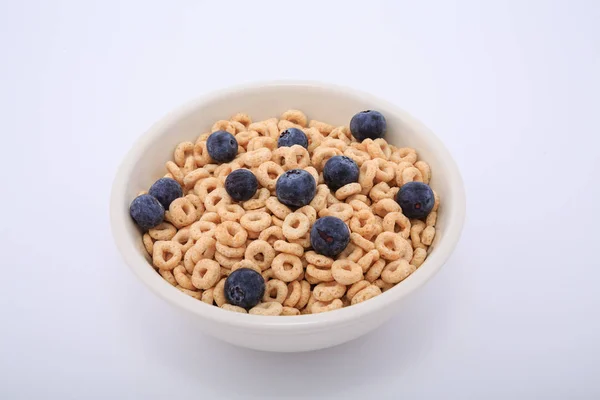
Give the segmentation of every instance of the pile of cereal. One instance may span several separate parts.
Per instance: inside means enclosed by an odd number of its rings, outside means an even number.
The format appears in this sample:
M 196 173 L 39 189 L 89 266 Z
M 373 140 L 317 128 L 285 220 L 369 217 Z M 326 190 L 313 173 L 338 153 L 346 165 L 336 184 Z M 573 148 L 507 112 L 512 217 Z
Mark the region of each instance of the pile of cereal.
M 300 110 L 288 110 L 278 118 L 254 122 L 244 113 L 216 122 L 209 133 L 201 134 L 196 141 L 179 143 L 174 152 L 174 160 L 166 163 L 167 174 L 131 202 L 130 215 L 143 231 L 143 243 L 158 273 L 169 283 L 195 299 L 232 311 L 262 315 L 298 315 L 324 312 L 359 303 L 378 295 L 405 279 L 423 263 L 434 238 L 439 199 L 428 185 L 431 174 L 429 164 L 418 159 L 415 149 L 394 147 L 383 140 L 387 122 L 380 112 L 368 110 L 356 114 L 347 126 L 334 126 L 307 118 Z

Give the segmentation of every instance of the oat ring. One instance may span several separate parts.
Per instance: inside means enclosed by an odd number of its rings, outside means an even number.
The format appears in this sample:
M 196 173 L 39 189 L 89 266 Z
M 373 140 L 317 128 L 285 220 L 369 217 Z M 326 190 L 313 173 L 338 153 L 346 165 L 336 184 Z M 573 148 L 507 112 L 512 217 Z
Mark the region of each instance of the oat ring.
M 350 183 L 345 185 L 338 189 L 335 193 L 335 198 L 339 200 L 343 200 L 352 195 L 357 194 L 361 192 L 362 188 L 360 184 L 356 182 L 352 183 Z
M 292 212 L 289 208 L 283 204 L 274 196 L 272 196 L 266 200 L 265 204 L 268 209 L 273 213 L 273 215 L 280 219 L 284 219 Z
M 342 151 L 336 148 L 328 147 L 319 147 L 314 150 L 312 157 L 312 164 L 318 171 L 322 171 L 326 162 L 333 156 L 343 155 Z
M 373 204 L 372 208 L 375 214 L 383 218 L 390 213 L 401 212 L 402 211 L 400 206 L 394 199 L 390 198 L 383 198 L 378 201 L 374 204 Z
M 410 243 L 399 234 L 385 231 L 379 234 L 375 240 L 375 245 L 381 256 L 383 258 L 390 261 L 394 261 L 402 258 L 408 261 L 412 260 L 413 252 Z
M 178 144 L 175 149 L 174 154 L 174 159 L 176 164 L 180 167 L 184 167 L 186 161 L 188 157 L 193 157 L 193 153 L 194 145 L 192 142 L 187 141 Z
M 390 160 L 397 163 L 406 162 L 413 164 L 417 161 L 417 154 L 414 149 L 405 147 L 406 148 L 399 148 L 392 152 L 391 157 L 390 155 Z
M 333 301 L 327 302 L 317 301 L 313 303 L 310 309 L 311 313 L 315 314 L 323 312 L 330 311 L 342 308 L 343 304 L 341 300 L 339 299 L 334 299 Z
M 287 285 L 288 293 L 286 298 L 283 303 L 283 307 L 294 307 L 299 301 L 301 297 L 302 293 L 302 287 L 301 283 L 296 280 L 291 282 Z
M 214 286 L 218 281 L 220 277 L 220 267 L 218 263 L 213 260 L 207 259 L 203 259 L 198 262 L 194 268 L 192 275 L 192 282 L 193 286 L 199 289 L 208 289 Z
M 395 284 L 400 282 L 409 276 L 410 274 L 416 270 L 416 266 L 409 264 L 409 262 L 403 259 L 389 263 L 384 269 L 381 274 L 381 278 L 385 283 Z
M 344 221 L 348 221 L 352 216 L 354 212 L 353 208 L 350 204 L 342 203 L 336 203 L 338 204 L 333 204 L 327 208 L 324 209 L 319 212 L 319 217 L 329 216 L 333 216 L 338 218 Z
M 369 269 L 365 275 L 365 279 L 369 282 L 373 283 L 375 281 L 379 278 L 383 270 L 386 265 L 386 261 L 384 259 L 380 259 L 374 263 L 373 264 Z
M 220 242 L 216 241 L 216 251 L 225 256 L 229 258 L 238 258 L 243 257 L 245 252 L 246 248 L 245 246 L 237 247 L 232 247 L 225 245 Z
M 194 186 L 194 191 L 203 203 L 204 202 L 209 193 L 219 188 L 223 187 L 223 183 L 218 178 L 212 177 L 207 177 L 209 178 L 202 179 L 196 182 Z
M 380 259 L 380 255 L 378 251 L 379 250 L 374 249 L 369 251 L 360 258 L 357 262 L 358 265 L 361 266 L 363 273 L 366 273 L 374 263 Z
M 260 148 L 269 148 L 273 153 L 277 148 L 277 141 L 273 138 L 266 136 L 259 136 L 250 140 L 247 146 L 247 150 L 250 151 L 256 150 Z
M 408 239 L 410 236 L 411 224 L 409 219 L 400 212 L 390 212 L 384 217 L 382 225 L 383 225 L 383 230 L 389 232 L 399 233 L 404 239 Z
M 242 203 L 243 208 L 246 210 L 254 210 L 259 209 L 265 206 L 266 200 L 270 197 L 270 193 L 269 189 L 265 188 L 260 188 L 257 192 L 253 198 Z
M 214 236 L 215 230 L 217 225 L 213 222 L 200 220 L 194 223 L 190 226 L 190 235 L 194 240 L 198 241 L 203 236 L 207 236 L 211 237 Z
M 285 172 L 281 166 L 272 161 L 266 161 L 261 164 L 258 167 L 256 174 L 257 179 L 261 185 L 269 190 L 274 190 L 275 188 L 278 177 Z
M 357 282 L 349 287 L 346 293 L 346 298 L 351 301 L 354 296 L 359 292 L 370 285 L 370 282 L 365 280 L 360 280 L 362 281 Z
M 218 206 L 216 211 L 222 221 L 232 221 L 239 222 L 242 217 L 245 213 L 245 211 L 240 205 L 236 204 L 224 204 Z
M 270 160 L 272 157 L 271 150 L 267 148 L 261 148 L 245 153 L 244 158 L 244 162 L 247 166 L 252 167 L 259 167 L 263 163 Z
M 190 290 L 196 290 L 191 281 L 191 278 L 187 272 L 186 268 L 182 265 L 177 265 L 173 270 L 173 275 L 178 285 L 185 289 Z
M 177 243 L 170 241 L 155 241 L 153 248 L 153 263 L 157 268 L 167 270 L 173 270 L 180 263 L 182 256 L 181 246 Z
M 198 261 L 202 259 L 212 259 L 215 253 L 216 245 L 216 240 L 208 236 L 203 236 L 185 253 L 184 260 L 184 266 L 189 274 L 193 273 L 193 270 Z
M 319 184 L 317 188 L 315 195 L 309 205 L 317 212 L 321 211 L 321 210 L 327 206 L 327 196 L 330 192 L 328 187 L 324 184 Z
M 302 112 L 298 110 L 295 110 L 291 109 L 286 111 L 281 115 L 281 119 L 284 120 L 292 122 L 294 124 L 300 125 L 302 127 L 306 127 L 308 121 L 306 115 Z
M 299 257 L 289 254 L 281 253 L 273 259 L 271 267 L 275 276 L 279 279 L 285 282 L 290 282 L 296 280 L 300 275 L 303 271 L 303 266 L 301 261 Z
M 275 241 L 284 239 L 282 228 L 277 226 L 271 226 L 260 232 L 259 239 L 267 242 L 272 246 L 273 246 Z
M 302 245 L 294 243 L 289 243 L 283 240 L 276 240 L 273 245 L 273 248 L 277 251 L 283 253 L 290 254 L 295 256 L 300 257 L 304 254 L 304 249 Z
M 200 141 L 195 143 L 193 151 L 194 158 L 197 166 L 202 167 L 210 163 L 211 162 L 211 158 L 208 152 L 207 147 L 205 139 L 204 141 Z
M 263 302 L 254 307 L 249 310 L 249 314 L 267 316 L 277 316 L 281 314 L 283 310 L 283 306 L 277 302 Z
M 282 228 L 283 234 L 287 239 L 292 240 L 299 239 L 305 235 L 308 231 L 310 227 L 310 223 L 308 217 L 304 214 L 295 212 L 287 215 L 284 220 Z
M 265 290 L 262 301 L 265 302 L 270 302 L 274 301 L 283 304 L 288 295 L 288 289 L 287 284 L 282 281 L 278 279 L 272 279 L 267 281 L 265 285 Z
M 218 241 L 228 246 L 235 247 L 239 247 L 245 244 L 247 237 L 247 232 L 239 223 L 231 221 L 226 221 L 219 224 L 215 230 L 215 236 Z
M 331 271 L 333 277 L 335 281 L 343 285 L 350 285 L 359 281 L 363 279 L 363 275 L 362 268 L 356 263 L 352 261 L 347 259 L 337 260 L 332 264 Z
M 231 121 L 224 120 L 220 120 L 214 123 L 211 129 L 211 132 L 219 131 L 220 130 L 224 130 L 232 134 L 233 135 L 235 135 L 236 131 L 235 127 L 229 122 Z
M 268 213 L 261 211 L 251 211 L 241 216 L 240 223 L 246 230 L 254 232 L 261 232 L 266 229 L 270 226 L 272 221 L 271 217 Z
M 375 285 L 371 285 L 363 289 L 354 295 L 351 301 L 352 305 L 360 303 L 372 298 L 376 296 L 381 294 L 381 289 Z
M 181 249 L 183 254 L 184 254 L 195 244 L 195 240 L 191 236 L 189 226 L 179 230 L 176 234 L 172 239 L 175 242 L 181 245 Z
M 184 197 L 180 197 L 172 201 L 169 207 L 169 217 L 171 222 L 178 228 L 182 228 L 191 224 L 198 219 L 198 214 L 195 207 L 189 199 Z
M 377 172 L 377 166 L 376 161 L 372 160 L 368 160 L 363 163 L 360 168 L 359 173 L 359 183 L 361 187 L 361 194 L 368 194 L 374 184 L 374 180 Z
M 231 268 L 231 272 L 241 268 L 246 268 L 251 269 L 255 271 L 260 274 L 262 274 L 262 270 L 256 264 L 249 260 L 245 259 L 235 263 Z
M 363 151 L 350 147 L 349 147 L 344 150 L 344 155 L 350 158 L 357 163 L 357 164 L 360 168 L 366 161 L 371 160 L 371 158 L 369 154 Z
M 261 240 L 253 240 L 247 247 L 244 255 L 245 259 L 249 260 L 256 264 L 263 271 L 267 270 L 271 265 L 275 256 L 275 251 L 269 243 L 265 241 Z
M 331 301 L 335 299 L 339 299 L 345 294 L 346 290 L 346 286 L 333 281 L 334 282 L 324 282 L 317 285 L 313 290 L 313 295 L 318 301 L 322 301 L 326 302 Z
M 219 206 L 231 204 L 232 199 L 227 192 L 224 187 L 220 187 L 210 192 L 205 198 L 204 204 L 206 211 L 212 212 L 216 212 Z
M 149 229 L 148 233 L 151 238 L 155 240 L 171 240 L 175 235 L 177 231 L 175 227 L 171 224 L 167 222 L 164 222 L 151 229 Z

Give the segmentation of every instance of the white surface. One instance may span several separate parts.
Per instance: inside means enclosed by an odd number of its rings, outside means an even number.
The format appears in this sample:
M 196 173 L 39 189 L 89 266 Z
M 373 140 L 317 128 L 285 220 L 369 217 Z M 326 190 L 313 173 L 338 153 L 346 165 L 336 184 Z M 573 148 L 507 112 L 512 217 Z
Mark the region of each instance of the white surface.
M 596 1 L 424 2 L 298 2 L 296 6 L 273 2 L 222 3 L 218 2 L 103 1 L 93 2 L 1 2 L 0 11 L 2 142 L 1 149 L 4 217 L 1 237 L 4 273 L 0 301 L 0 398 L 262 398 L 269 397 L 420 398 L 599 398 L 600 353 L 598 228 L 600 199 L 598 141 L 600 6 Z M 109 189 L 119 161 L 139 134 L 166 112 L 186 100 L 233 83 L 279 78 L 317 79 L 354 86 L 393 101 L 419 118 L 443 140 L 460 165 L 467 188 L 468 212 L 464 235 L 450 261 L 430 283 L 406 300 L 397 317 L 377 331 L 357 341 L 317 353 L 280 355 L 241 350 L 203 336 L 133 278 L 119 257 L 109 234 L 108 207 Z
M 448 151 L 435 135 L 407 112 L 384 100 L 362 92 L 335 85 L 303 81 L 267 82 L 248 85 L 238 85 L 200 98 L 175 109 L 142 135 L 120 165 L 111 190 L 110 218 L 113 237 L 126 263 L 148 288 L 178 308 L 188 312 L 187 316 L 195 320 L 202 331 L 230 343 L 252 349 L 282 352 L 296 352 L 323 349 L 344 343 L 370 332 L 395 315 L 402 306 L 404 298 L 428 282 L 440 269 L 452 254 L 460 238 L 465 218 L 466 204 L 464 184 L 457 166 Z M 150 267 L 148 254 L 142 243 L 139 230 L 129 216 L 129 203 L 141 190 L 145 190 L 157 179 L 164 175 L 166 161 L 173 160 L 173 150 L 177 144 L 199 136 L 198 132 L 211 127 L 216 121 L 228 118 L 243 110 L 257 121 L 264 120 L 294 108 L 300 108 L 312 118 L 339 126 L 346 123 L 357 110 L 376 109 L 386 116 L 387 128 L 386 138 L 389 143 L 419 149 L 419 156 L 427 161 L 433 171 L 444 171 L 444 175 L 433 175 L 430 184 L 443 201 L 438 211 L 435 239 L 425 262 L 396 288 L 367 302 L 335 312 L 282 318 L 263 317 L 223 311 L 191 298 L 169 285 Z

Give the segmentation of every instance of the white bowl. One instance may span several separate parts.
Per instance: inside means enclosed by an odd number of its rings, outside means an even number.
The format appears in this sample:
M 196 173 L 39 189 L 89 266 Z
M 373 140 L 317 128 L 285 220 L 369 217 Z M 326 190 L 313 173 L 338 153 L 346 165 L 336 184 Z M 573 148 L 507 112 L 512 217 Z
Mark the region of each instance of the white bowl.
M 259 350 L 286 352 L 308 351 L 337 345 L 359 337 L 381 325 L 400 307 L 403 298 L 429 280 L 443 265 L 454 249 L 460 236 L 465 215 L 465 196 L 463 183 L 458 168 L 447 150 L 434 134 L 412 116 L 392 104 L 367 94 L 339 86 L 312 82 L 268 82 L 223 90 L 187 104 L 170 113 L 142 135 L 126 156 L 119 169 L 113 184 L 110 208 L 112 230 L 116 244 L 127 264 L 141 281 L 159 296 L 198 319 L 202 330 L 215 337 L 236 345 Z M 348 125 L 351 118 L 356 112 L 367 109 L 374 109 L 383 113 L 387 119 L 388 129 L 386 139 L 394 145 L 416 148 L 420 158 L 430 163 L 432 171 L 431 187 L 440 195 L 441 201 L 437 223 L 437 234 L 431 252 L 423 265 L 405 280 L 381 295 L 360 304 L 321 314 L 279 317 L 257 316 L 226 311 L 191 298 L 169 284 L 152 268 L 142 243 L 140 233 L 128 215 L 129 204 L 139 191 L 148 189 L 155 180 L 165 174 L 165 162 L 172 159 L 174 146 L 183 141 L 193 141 L 202 133 L 208 131 L 214 122 L 240 112 L 248 113 L 255 121 L 279 115 L 287 109 L 298 109 L 304 111 L 308 117 L 335 125 Z

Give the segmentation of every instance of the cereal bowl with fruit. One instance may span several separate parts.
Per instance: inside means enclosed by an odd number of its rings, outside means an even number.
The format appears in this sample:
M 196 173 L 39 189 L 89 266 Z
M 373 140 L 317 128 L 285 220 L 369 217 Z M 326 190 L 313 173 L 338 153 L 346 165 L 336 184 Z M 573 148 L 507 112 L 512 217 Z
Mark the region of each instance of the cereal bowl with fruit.
M 332 85 L 309 82 L 271 82 L 224 90 L 183 106 L 163 118 L 139 139 L 118 169 L 111 195 L 111 225 L 117 247 L 136 276 L 151 290 L 198 321 L 201 330 L 227 342 L 254 349 L 287 352 L 314 350 L 346 342 L 375 329 L 402 307 L 402 298 L 430 279 L 448 259 L 460 236 L 465 214 L 465 190 L 457 166 L 441 142 L 417 120 L 394 105 L 364 93 Z

